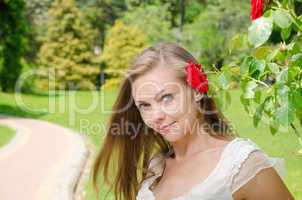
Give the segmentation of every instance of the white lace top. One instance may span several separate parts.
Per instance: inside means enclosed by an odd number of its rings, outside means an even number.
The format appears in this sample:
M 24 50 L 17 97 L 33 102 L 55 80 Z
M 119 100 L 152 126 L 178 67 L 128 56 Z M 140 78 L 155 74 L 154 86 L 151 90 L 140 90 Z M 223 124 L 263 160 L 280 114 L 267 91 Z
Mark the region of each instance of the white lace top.
M 209 176 L 199 184 L 195 185 L 187 194 L 171 199 L 174 200 L 211 200 L 215 199 L 224 200 L 232 200 L 232 194 L 254 177 L 260 170 L 270 167 L 274 167 L 282 179 L 284 179 L 285 175 L 284 159 L 270 157 L 252 141 L 247 138 L 241 138 L 237 137 L 228 143 L 224 148 L 216 166 Z M 163 162 L 164 154 L 157 154 L 151 161 L 149 165 L 149 169 L 156 173 L 155 175 L 144 180 L 135 200 L 155 200 L 154 194 L 152 192 L 149 188 L 156 179 L 157 178 L 162 175 L 164 167 Z

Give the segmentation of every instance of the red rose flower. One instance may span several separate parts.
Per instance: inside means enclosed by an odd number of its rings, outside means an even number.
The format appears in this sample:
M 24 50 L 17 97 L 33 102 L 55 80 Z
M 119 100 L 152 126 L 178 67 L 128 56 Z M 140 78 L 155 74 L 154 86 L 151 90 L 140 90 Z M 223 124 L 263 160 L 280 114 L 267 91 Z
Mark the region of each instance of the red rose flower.
M 262 16 L 263 14 L 263 0 L 251 0 L 251 19 L 254 20 Z
M 189 60 L 186 66 L 185 67 L 186 73 L 187 71 L 187 76 L 186 80 L 189 85 L 194 89 L 201 93 L 202 94 L 204 94 L 208 92 L 208 82 L 207 75 L 201 65 L 202 64 L 196 64 L 190 60 Z

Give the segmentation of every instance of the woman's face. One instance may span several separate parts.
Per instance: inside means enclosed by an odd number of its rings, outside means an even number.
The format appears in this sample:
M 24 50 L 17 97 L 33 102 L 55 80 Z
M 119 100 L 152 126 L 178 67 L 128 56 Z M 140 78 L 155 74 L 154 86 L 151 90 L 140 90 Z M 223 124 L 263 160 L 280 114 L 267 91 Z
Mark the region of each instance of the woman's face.
M 140 112 L 142 118 L 146 125 L 153 129 L 167 140 L 171 142 L 176 141 L 192 131 L 192 130 L 197 124 L 198 104 L 194 101 L 193 94 L 193 90 L 176 77 L 175 71 L 168 67 L 162 67 L 160 66 L 153 69 L 147 73 L 137 78 L 132 84 L 132 95 L 136 105 Z

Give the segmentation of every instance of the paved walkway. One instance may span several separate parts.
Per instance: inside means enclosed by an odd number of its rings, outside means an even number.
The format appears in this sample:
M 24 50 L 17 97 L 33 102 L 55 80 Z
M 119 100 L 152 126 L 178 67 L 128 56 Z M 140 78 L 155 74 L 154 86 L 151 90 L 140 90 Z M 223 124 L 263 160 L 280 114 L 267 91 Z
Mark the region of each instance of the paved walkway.
M 0 149 L 0 200 L 65 200 L 74 199 L 74 194 L 77 189 L 79 179 L 86 164 L 89 153 L 87 146 L 82 136 L 73 132 L 69 129 L 44 121 L 0 116 L 0 124 L 4 124 L 16 130 L 16 137 L 12 139 L 9 144 Z

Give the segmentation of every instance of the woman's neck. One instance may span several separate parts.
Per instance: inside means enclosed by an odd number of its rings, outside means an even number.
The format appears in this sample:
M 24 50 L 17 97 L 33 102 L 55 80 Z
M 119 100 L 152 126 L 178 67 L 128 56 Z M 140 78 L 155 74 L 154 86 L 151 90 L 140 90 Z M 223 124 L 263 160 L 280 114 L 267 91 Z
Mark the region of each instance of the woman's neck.
M 173 148 L 168 154 L 171 154 L 167 156 L 174 154 L 173 156 L 176 162 L 180 162 L 198 153 L 205 152 L 218 147 L 226 143 L 224 142 L 229 140 L 223 137 L 220 138 L 215 136 L 212 136 L 204 130 L 200 129 L 199 131 L 195 131 L 195 134 L 186 134 L 184 137 L 177 141 L 172 143 L 171 144 Z

